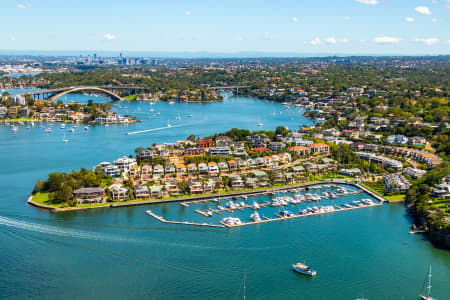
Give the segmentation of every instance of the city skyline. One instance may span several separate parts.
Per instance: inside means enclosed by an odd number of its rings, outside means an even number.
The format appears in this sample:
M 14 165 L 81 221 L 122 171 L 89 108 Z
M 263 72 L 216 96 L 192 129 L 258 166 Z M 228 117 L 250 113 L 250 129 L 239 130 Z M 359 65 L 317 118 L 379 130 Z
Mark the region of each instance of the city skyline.
M 346 0 L 330 3 L 324 0 L 295 2 L 290 0 L 283 3 L 260 3 L 256 1 L 217 3 L 181 1 L 173 1 L 169 3 L 146 3 L 136 0 L 130 0 L 125 5 L 119 1 L 79 1 L 77 5 L 58 2 L 54 0 L 36 1 L 7 1 L 0 3 L 3 17 L 0 21 L 1 52 L 30 50 L 43 51 L 78 51 L 190 53 L 276 53 L 282 56 L 287 53 L 298 54 L 339 54 L 343 55 L 360 54 L 383 55 L 450 54 L 450 37 L 448 33 L 450 10 L 450 0 L 383 1 L 379 0 Z

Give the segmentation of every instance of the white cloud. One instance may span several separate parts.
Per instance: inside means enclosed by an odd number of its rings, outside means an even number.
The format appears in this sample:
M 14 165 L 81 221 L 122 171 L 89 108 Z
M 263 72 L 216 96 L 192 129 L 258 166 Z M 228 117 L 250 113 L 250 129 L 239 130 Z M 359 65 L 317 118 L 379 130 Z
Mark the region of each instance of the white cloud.
M 336 44 L 337 43 L 337 39 L 335 38 L 328 38 L 324 41 L 326 41 L 326 43 L 331 44 Z
M 189 16 L 193 13 L 190 11 L 185 11 L 185 13 L 184 14 L 188 16 Z
M 292 22 L 297 23 L 299 21 L 297 17 L 293 17 L 291 18 Z
M 348 39 L 344 38 L 345 39 L 340 39 L 339 42 L 343 43 L 347 43 L 350 41 Z
M 16 41 L 16 37 L 13 35 L 10 37 L 11 41 Z
M 353 19 L 349 16 L 346 16 L 345 15 L 344 20 L 350 20 Z M 449 1 L 450 1 L 450 0 L 449 0 Z
M 423 43 L 429 46 L 435 45 L 435 44 L 439 43 L 439 39 L 435 38 L 418 38 L 414 41 L 418 42 Z
M 109 33 L 108 33 L 104 35 L 104 38 L 108 40 L 114 40 L 117 38 L 115 36 Z
M 437 22 L 439 20 L 436 18 L 432 18 L 431 21 L 433 22 Z
M 239 41 L 243 41 L 246 39 L 242 36 L 240 36 L 236 39 Z
M 371 5 L 375 5 L 379 4 L 379 1 L 377 0 L 354 0 L 357 2 L 364 4 Z
M 430 9 L 426 6 L 419 6 L 415 8 L 415 11 L 419 13 L 427 15 L 431 15 L 432 13 Z
M 17 4 L 16 7 L 22 9 L 27 9 L 32 7 L 31 4 Z
M 312 45 L 320 45 L 322 42 L 320 38 L 316 37 L 316 38 L 310 41 L 309 43 Z
M 410 23 L 415 22 L 415 19 L 411 17 L 407 17 L 406 19 L 405 17 L 405 21 Z
M 379 37 L 375 38 L 375 42 L 378 43 L 396 43 L 400 42 L 401 39 L 393 37 L 389 37 L 385 36 L 383 37 Z

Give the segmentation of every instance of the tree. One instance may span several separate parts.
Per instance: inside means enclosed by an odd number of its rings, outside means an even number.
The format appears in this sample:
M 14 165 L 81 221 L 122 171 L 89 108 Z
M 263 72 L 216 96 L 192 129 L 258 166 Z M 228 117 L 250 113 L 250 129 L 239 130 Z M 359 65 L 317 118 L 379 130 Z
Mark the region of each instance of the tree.
M 73 191 L 71 187 L 67 185 L 64 185 L 54 193 L 54 198 L 53 202 L 58 203 L 65 203 L 69 202 L 72 198 Z
M 135 148 L 134 152 L 137 154 L 138 154 L 143 151 L 146 150 L 144 147 L 139 147 Z
M 193 134 L 192 134 L 188 136 L 187 139 L 188 140 L 194 142 L 196 141 L 196 136 Z

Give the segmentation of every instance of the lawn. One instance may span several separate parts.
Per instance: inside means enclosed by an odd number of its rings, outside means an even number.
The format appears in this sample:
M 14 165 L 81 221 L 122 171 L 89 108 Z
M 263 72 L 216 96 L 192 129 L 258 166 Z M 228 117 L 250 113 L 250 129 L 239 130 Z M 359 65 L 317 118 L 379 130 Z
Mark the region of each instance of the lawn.
M 56 204 L 51 202 L 48 197 L 49 195 L 49 193 L 42 193 L 38 192 L 32 197 L 32 201 L 38 204 L 49 206 L 57 208 L 62 208 L 67 207 L 67 205 L 63 203 L 61 204 Z
M 407 195 L 403 194 L 400 194 L 400 195 L 384 196 L 384 198 L 390 202 L 401 202 L 405 200 L 405 196 Z
M 136 94 L 132 94 L 134 95 L 131 95 L 124 97 L 124 99 L 129 100 L 136 100 L 136 99 L 138 95 Z

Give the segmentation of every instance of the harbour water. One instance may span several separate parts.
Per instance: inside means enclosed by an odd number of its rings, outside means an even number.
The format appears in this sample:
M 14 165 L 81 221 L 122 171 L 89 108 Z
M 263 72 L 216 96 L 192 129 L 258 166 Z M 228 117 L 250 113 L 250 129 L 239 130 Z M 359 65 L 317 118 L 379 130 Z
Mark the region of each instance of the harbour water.
M 156 103 L 150 113 L 150 102 L 124 102 L 113 105 L 116 111 L 135 115 L 144 122 L 129 125 L 93 126 L 87 132 L 79 125 L 74 134 L 66 132 L 69 143 L 62 143 L 63 131 L 56 123 L 51 134 L 37 125 L 29 130 L 22 126 L 15 133 L 5 125 L 0 125 L 0 290 L 1 299 L 145 299 L 226 299 L 243 298 L 243 278 L 246 273 L 246 299 L 353 299 L 361 297 L 372 299 L 416 299 L 422 288 L 429 265 L 433 267 L 433 295 L 438 299 L 449 299 L 450 252 L 434 248 L 422 235 L 408 235 L 411 222 L 402 204 L 394 204 L 230 229 L 180 226 L 161 223 L 144 213 L 149 208 L 169 219 L 193 220 L 204 217 L 177 203 L 81 211 L 53 214 L 26 205 L 26 200 L 36 180 L 54 171 L 68 171 L 82 167 L 90 168 L 97 163 L 133 153 L 135 147 L 184 139 L 189 135 L 205 136 L 233 128 L 270 129 L 282 124 L 295 130 L 301 124 L 311 124 L 297 108 L 289 112 L 280 104 L 239 97 L 231 97 L 222 103 L 198 104 Z M 315 279 L 292 273 L 291 264 L 303 261 L 319 272 Z M 127 136 L 126 132 L 164 127 L 169 123 L 184 126 Z M 67 96 L 67 100 L 86 100 L 88 95 Z M 362 195 L 350 195 L 347 200 L 359 199 Z M 263 201 L 265 196 L 260 196 L 255 201 Z

